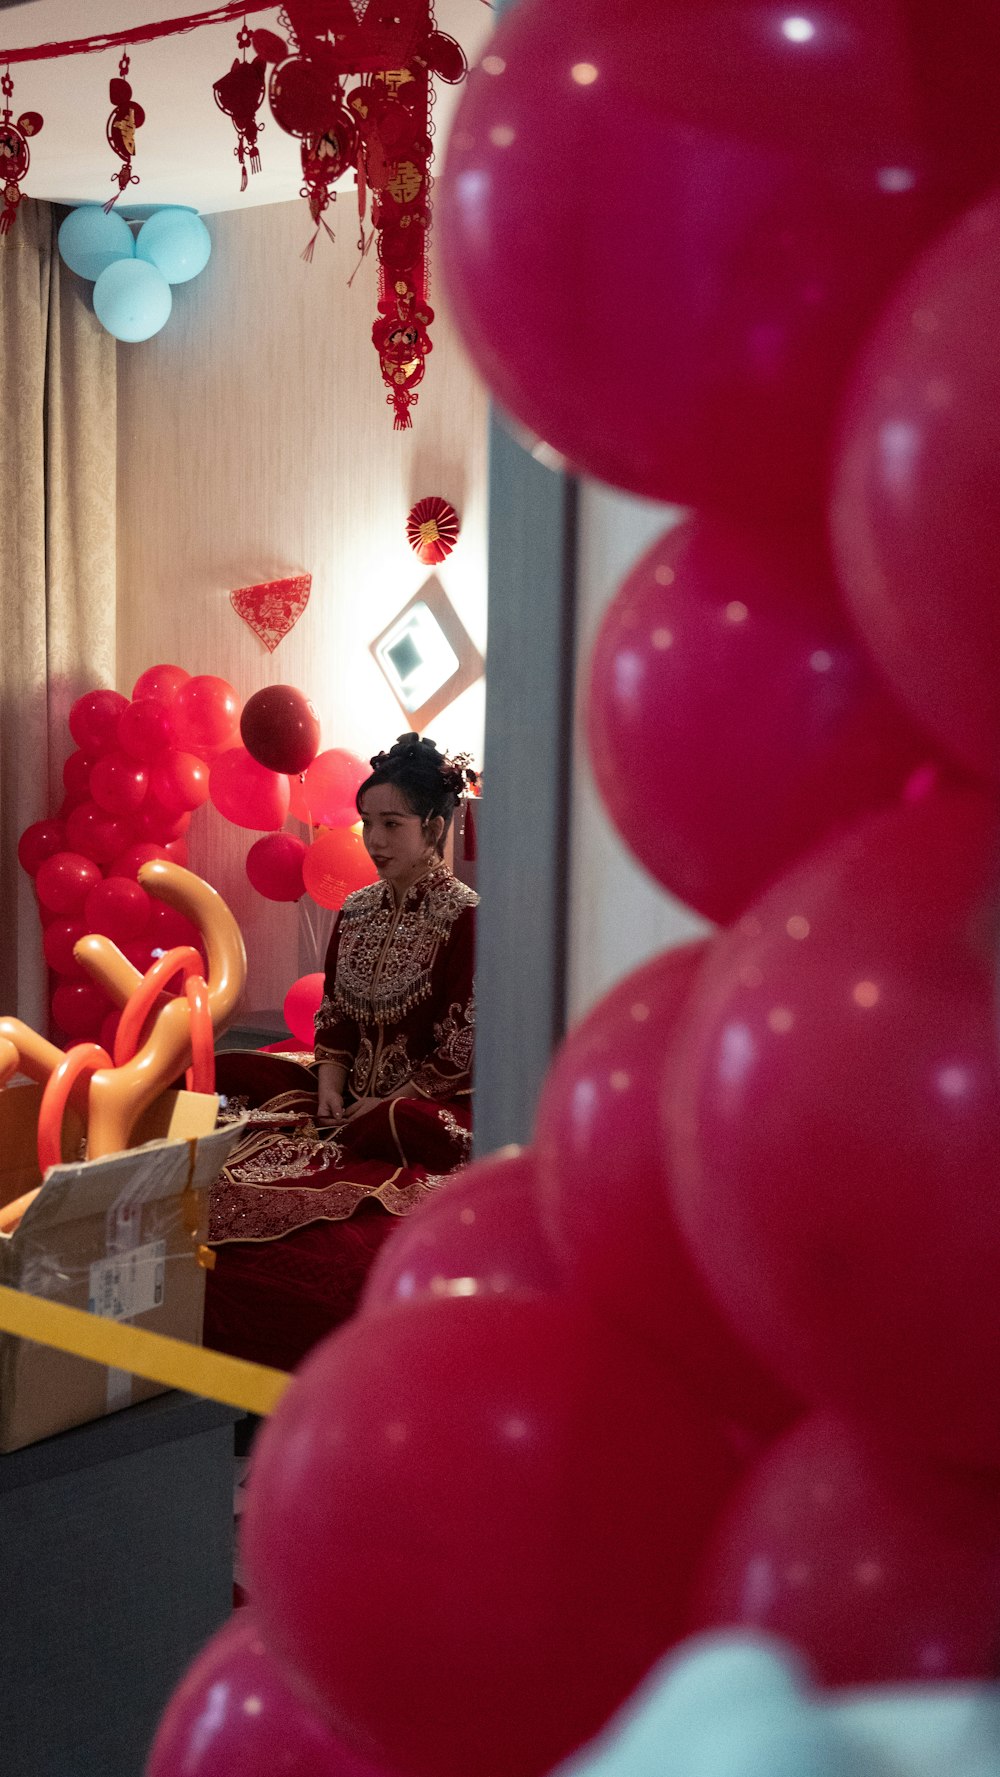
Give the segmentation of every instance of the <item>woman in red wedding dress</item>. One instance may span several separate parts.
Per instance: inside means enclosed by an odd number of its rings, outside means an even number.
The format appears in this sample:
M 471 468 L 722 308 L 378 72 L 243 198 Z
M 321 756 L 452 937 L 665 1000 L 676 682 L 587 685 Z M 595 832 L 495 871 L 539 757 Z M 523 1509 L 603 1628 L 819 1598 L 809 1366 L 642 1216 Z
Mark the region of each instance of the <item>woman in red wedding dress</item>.
M 219 1350 L 288 1369 L 353 1310 L 371 1260 L 398 1217 L 408 1214 L 470 1156 L 476 895 L 443 862 L 443 845 L 456 805 L 474 779 L 463 763 L 445 759 L 430 742 L 410 733 L 377 758 L 357 798 L 366 843 L 380 880 L 347 898 L 334 926 L 326 961 L 324 997 L 317 1017 L 314 1061 L 270 1054 L 218 1055 L 219 1084 L 230 1110 L 251 1120 L 212 1195 L 209 1236 L 217 1260 L 207 1279 L 205 1343 Z

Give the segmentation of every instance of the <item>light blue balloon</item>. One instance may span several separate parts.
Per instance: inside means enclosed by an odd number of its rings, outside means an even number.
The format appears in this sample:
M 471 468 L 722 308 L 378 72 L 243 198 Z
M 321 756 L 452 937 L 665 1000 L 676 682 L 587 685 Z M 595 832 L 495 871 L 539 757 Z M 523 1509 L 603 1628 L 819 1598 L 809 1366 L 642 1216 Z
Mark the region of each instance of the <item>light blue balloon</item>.
M 162 273 L 149 263 L 137 258 L 117 261 L 101 273 L 94 286 L 94 309 L 101 323 L 111 335 L 124 342 L 137 342 L 150 338 L 164 326 L 172 309 L 172 291 Z
M 61 258 L 75 274 L 94 282 L 107 267 L 120 260 L 133 258 L 136 250 L 134 237 L 124 218 L 115 211 L 105 213 L 100 204 L 86 204 L 73 209 L 59 227 L 58 246 Z
M 156 211 L 140 228 L 136 243 L 137 257 L 155 266 L 171 285 L 186 282 L 199 274 L 208 262 L 212 247 L 211 236 L 200 216 L 191 209 L 171 206 Z

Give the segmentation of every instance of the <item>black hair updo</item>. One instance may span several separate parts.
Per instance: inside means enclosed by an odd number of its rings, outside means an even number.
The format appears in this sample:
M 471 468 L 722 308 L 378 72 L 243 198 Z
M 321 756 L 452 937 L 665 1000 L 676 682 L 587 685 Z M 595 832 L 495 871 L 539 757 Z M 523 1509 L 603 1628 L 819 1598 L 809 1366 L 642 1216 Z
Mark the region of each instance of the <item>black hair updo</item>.
M 449 759 L 438 750 L 432 740 L 411 732 L 399 737 L 390 750 L 371 757 L 372 772 L 357 791 L 356 806 L 360 815 L 362 799 L 367 791 L 379 785 L 392 785 L 400 791 L 412 812 L 420 816 L 425 825 L 440 815 L 445 824 L 437 847 L 440 856 L 457 805 L 478 778 L 464 758 Z

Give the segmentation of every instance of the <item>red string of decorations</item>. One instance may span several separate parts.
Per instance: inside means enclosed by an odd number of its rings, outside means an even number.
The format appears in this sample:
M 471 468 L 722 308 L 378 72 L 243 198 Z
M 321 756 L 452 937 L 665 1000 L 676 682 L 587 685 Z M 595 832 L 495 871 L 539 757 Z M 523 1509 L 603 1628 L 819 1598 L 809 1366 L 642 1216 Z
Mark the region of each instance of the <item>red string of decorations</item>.
M 0 176 L 4 206 L 0 218 L 0 236 L 6 235 L 13 226 L 22 197 L 20 183 L 27 173 L 30 162 L 29 138 L 37 135 L 43 126 L 43 118 L 38 112 L 25 112 L 14 121 L 10 101 L 13 94 L 13 81 L 7 68 L 0 82 L 4 105 L 0 118 Z
M 25 47 L 0 50 L 0 61 L 5 64 L 95 53 L 112 48 L 129 46 L 187 32 L 206 25 L 226 22 L 245 15 L 274 9 L 277 0 L 226 0 L 226 3 L 198 12 L 129 27 L 123 30 L 74 39 L 52 41 Z
M 129 185 L 139 183 L 139 177 L 131 171 L 136 144 L 136 130 L 146 121 L 143 107 L 133 101 L 132 87 L 126 77 L 131 65 L 126 51 L 119 60 L 119 76 L 110 81 L 109 96 L 113 108 L 107 122 L 106 133 L 108 142 L 123 164 L 113 178 L 119 188 L 103 206 L 106 213 L 110 210 Z

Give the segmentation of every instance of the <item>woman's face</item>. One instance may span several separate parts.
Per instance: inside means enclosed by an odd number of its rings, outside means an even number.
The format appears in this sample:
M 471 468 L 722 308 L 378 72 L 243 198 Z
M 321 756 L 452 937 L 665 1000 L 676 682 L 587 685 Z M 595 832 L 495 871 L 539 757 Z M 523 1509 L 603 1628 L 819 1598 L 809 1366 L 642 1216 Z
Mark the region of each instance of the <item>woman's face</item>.
M 360 803 L 364 842 L 382 880 L 394 887 L 405 887 L 421 873 L 433 856 L 433 846 L 420 816 L 412 811 L 400 789 L 396 785 L 383 784 L 372 787 L 364 793 Z

